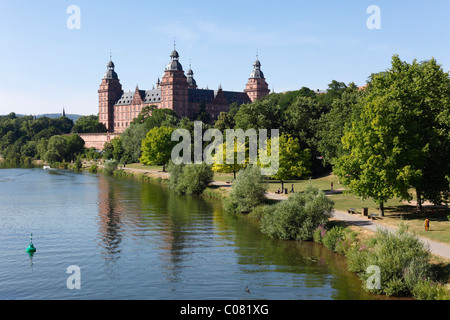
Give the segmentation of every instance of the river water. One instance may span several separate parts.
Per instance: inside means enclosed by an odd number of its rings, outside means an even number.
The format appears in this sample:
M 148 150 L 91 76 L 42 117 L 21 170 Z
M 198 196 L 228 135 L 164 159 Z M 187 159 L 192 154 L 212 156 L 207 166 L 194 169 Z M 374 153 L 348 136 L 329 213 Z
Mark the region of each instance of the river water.
M 366 293 L 359 278 L 347 270 L 344 258 L 314 243 L 288 242 L 271 239 L 261 234 L 257 226 L 247 219 L 225 214 L 219 200 L 178 195 L 168 190 L 166 185 L 111 177 L 101 174 L 78 173 L 66 170 L 22 169 L 0 169 L 0 299 L 76 299 L 201 300 L 244 300 L 248 299 L 291 300 L 337 300 L 378 299 L 379 297 Z M 37 252 L 31 256 L 25 251 L 30 241 L 31 232 Z M 244 291 L 248 285 L 250 293 Z

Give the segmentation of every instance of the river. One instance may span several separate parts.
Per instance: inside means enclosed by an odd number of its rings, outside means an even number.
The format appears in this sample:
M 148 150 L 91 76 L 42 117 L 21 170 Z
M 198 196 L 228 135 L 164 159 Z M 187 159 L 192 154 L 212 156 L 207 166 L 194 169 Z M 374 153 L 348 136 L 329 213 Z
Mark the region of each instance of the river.
M 115 299 L 162 300 L 245 300 L 249 299 L 290 300 L 368 300 L 381 298 L 365 292 L 357 275 L 347 271 L 345 259 L 314 243 L 273 240 L 262 234 L 250 219 L 224 214 L 220 200 L 179 195 L 170 191 L 165 184 L 145 183 L 127 178 L 117 178 L 101 174 L 63 170 L 0 168 L 0 299 L 38 300 L 42 299 L 73 300 Z M 32 256 L 25 252 L 30 240 L 30 233 L 37 251 Z M 79 269 L 67 269 L 72 266 Z M 250 293 L 244 290 L 248 286 Z

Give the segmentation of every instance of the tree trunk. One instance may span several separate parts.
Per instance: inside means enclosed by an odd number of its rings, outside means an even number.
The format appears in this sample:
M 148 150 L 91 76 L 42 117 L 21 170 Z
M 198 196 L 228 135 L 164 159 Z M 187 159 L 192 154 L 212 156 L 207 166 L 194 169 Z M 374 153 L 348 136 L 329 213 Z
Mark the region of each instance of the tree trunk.
M 281 181 L 281 187 L 282 185 L 281 192 L 282 193 L 284 193 L 284 181 L 283 180 L 279 180 Z
M 417 190 L 416 189 L 417 201 L 417 208 L 418 212 L 422 212 L 422 201 L 421 192 Z
M 380 217 L 384 217 L 384 202 L 380 202 L 379 207 L 379 211 Z
M 236 179 L 236 170 L 233 170 L 234 178 L 235 181 Z
M 163 166 L 163 172 L 166 172 L 165 167 L 165 163 Z

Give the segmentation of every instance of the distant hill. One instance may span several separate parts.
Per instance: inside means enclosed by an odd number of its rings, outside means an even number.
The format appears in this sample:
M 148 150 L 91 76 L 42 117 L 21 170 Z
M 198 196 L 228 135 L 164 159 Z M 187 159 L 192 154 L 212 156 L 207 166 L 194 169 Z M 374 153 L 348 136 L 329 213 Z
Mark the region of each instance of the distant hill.
M 44 117 L 53 118 L 58 118 L 62 116 L 62 114 L 60 113 L 47 113 L 49 114 L 44 114 L 36 115 L 36 118 Z M 75 114 L 66 114 L 66 117 L 70 119 L 74 122 L 83 115 Z M 16 114 L 17 117 L 21 117 L 26 115 L 20 114 Z M 1 116 L 7 116 L 5 115 L 0 115 Z
M 52 113 L 50 114 L 44 114 L 35 116 L 38 118 L 41 117 L 55 118 L 58 118 L 62 116 L 62 114 L 60 113 Z M 66 114 L 66 117 L 70 119 L 74 122 L 83 115 L 73 114 Z

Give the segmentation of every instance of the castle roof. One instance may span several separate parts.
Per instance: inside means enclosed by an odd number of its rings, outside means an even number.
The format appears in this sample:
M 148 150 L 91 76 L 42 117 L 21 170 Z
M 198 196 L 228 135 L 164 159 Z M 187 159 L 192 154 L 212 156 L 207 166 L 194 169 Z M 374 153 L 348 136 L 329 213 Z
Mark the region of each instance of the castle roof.
M 212 103 L 215 99 L 218 91 L 206 89 L 189 89 L 188 94 L 189 102 L 206 103 Z M 240 104 L 249 103 L 251 101 L 247 94 L 243 92 L 222 91 L 222 93 L 227 102 L 231 104 L 231 103 L 236 102 Z
M 103 78 L 106 79 L 118 79 L 118 75 L 117 74 L 114 70 L 114 63 L 110 60 L 107 65 L 107 69 L 108 69 L 106 73 L 105 73 Z
M 261 64 L 259 60 L 258 61 L 258 57 L 254 64 L 254 69 L 250 76 L 251 79 L 256 79 L 261 78 L 259 79 L 264 79 L 264 75 L 260 68 L 261 68 Z
M 159 103 L 161 102 L 161 89 L 155 89 L 151 90 L 138 90 L 139 93 L 144 104 L 148 104 Z M 137 91 L 130 91 L 122 94 L 122 95 L 116 103 L 117 104 L 114 105 L 119 106 L 131 105 L 134 99 L 136 92 Z

